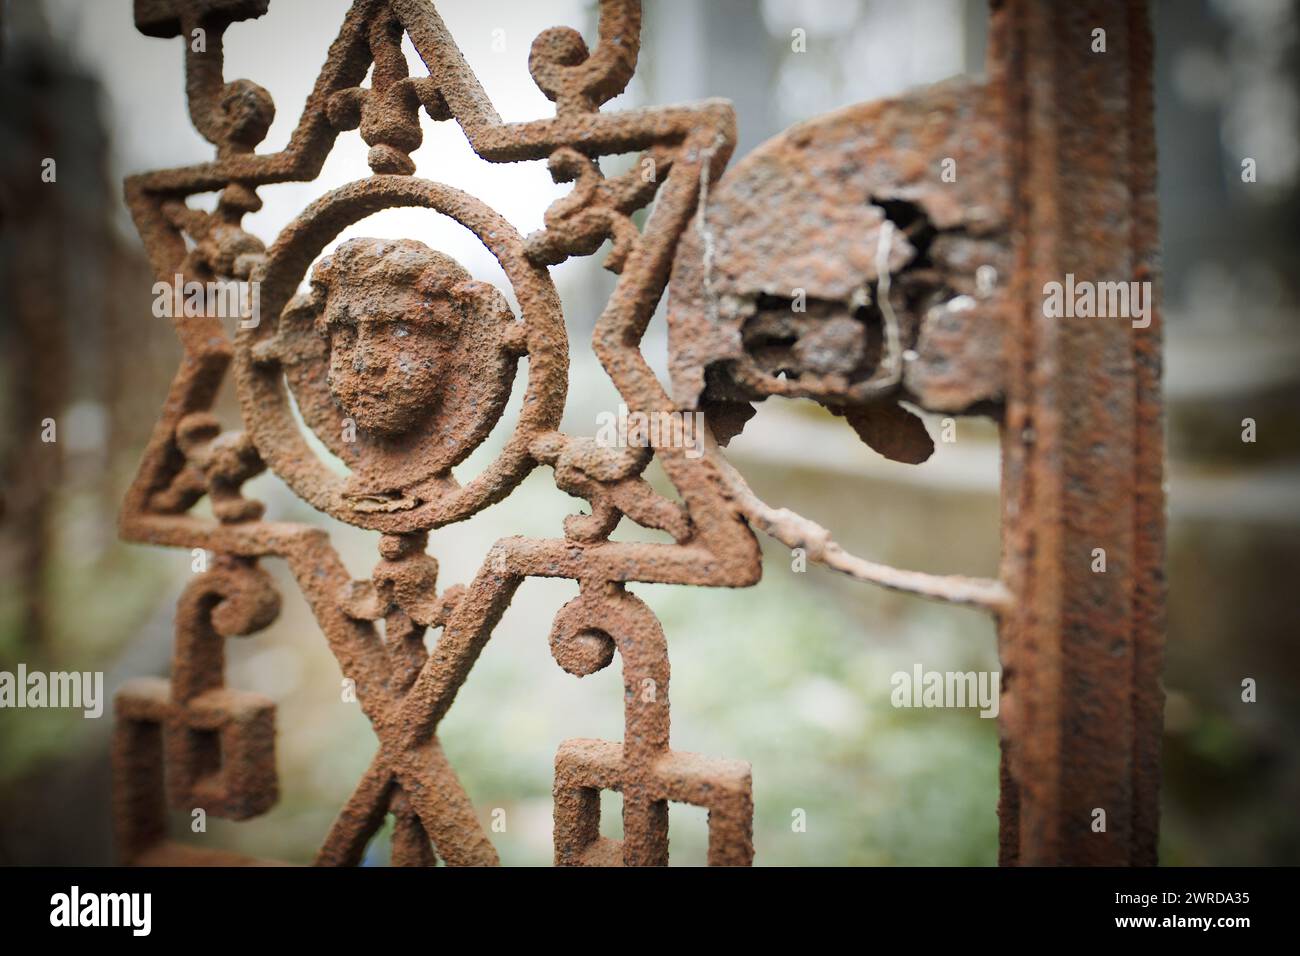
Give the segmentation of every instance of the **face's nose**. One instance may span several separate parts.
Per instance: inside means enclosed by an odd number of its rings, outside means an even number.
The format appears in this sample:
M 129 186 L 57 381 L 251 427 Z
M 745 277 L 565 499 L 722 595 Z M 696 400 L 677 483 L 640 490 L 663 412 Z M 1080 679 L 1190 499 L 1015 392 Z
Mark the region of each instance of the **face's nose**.
M 374 324 L 363 320 L 357 324 L 356 343 L 352 361 L 352 371 L 376 377 L 382 375 L 387 369 L 389 357 L 387 350 L 377 334 Z

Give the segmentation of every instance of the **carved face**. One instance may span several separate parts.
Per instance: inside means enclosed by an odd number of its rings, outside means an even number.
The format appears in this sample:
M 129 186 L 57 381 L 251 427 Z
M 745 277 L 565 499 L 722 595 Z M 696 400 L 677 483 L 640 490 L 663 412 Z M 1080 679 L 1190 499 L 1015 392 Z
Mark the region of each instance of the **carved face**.
M 366 433 L 392 438 L 414 431 L 438 410 L 443 382 L 458 362 L 462 327 L 468 318 L 463 300 L 453 291 L 470 277 L 458 264 L 417 242 L 362 239 L 343 244 L 313 272 L 313 284 L 325 297 L 318 326 L 329 346 L 328 386 L 335 403 Z
M 426 305 L 413 290 L 396 288 L 363 290 L 338 289 L 330 294 L 323 317 L 330 350 L 328 381 L 331 394 L 341 409 L 354 420 L 360 429 L 389 437 L 412 430 L 435 410 L 439 393 L 439 371 L 445 372 L 452 355 L 457 321 L 439 313 L 449 308 L 445 300 Z

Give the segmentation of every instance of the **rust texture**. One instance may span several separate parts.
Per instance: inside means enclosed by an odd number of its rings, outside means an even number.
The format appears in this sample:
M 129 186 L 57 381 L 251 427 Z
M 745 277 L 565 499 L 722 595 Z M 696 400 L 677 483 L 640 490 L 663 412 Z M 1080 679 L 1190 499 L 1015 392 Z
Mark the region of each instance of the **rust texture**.
M 1102 0 L 1061 5 L 1014 0 L 995 12 L 996 87 L 1012 151 L 1016 307 L 1008 314 L 1007 399 L 1003 433 L 1003 578 L 1017 599 L 1003 617 L 1000 638 L 1004 671 L 1001 860 L 1021 864 L 1150 865 L 1156 863 L 1157 797 L 1163 694 L 1159 681 L 1164 641 L 1164 527 L 1160 320 L 1154 295 L 1147 328 L 1122 319 L 1049 319 L 1041 303 L 1043 286 L 1070 273 L 1096 281 L 1157 282 L 1151 39 L 1145 3 Z M 1107 53 L 1096 54 L 1087 40 L 1098 27 L 1106 31 Z M 1097 547 L 1105 550 L 1106 573 L 1092 569 Z M 1105 831 L 1094 829 L 1098 809 L 1105 812 Z
M 581 677 L 622 656 L 628 715 L 625 740 L 562 743 L 556 761 L 556 860 L 560 863 L 666 863 L 669 799 L 710 808 L 710 862 L 747 865 L 753 856 L 749 765 L 670 749 L 667 642 L 653 613 L 623 587 L 635 581 L 743 587 L 759 579 L 758 545 L 710 460 L 688 459 L 684 441 L 653 449 L 610 449 L 557 431 L 567 388 L 568 348 L 560 302 L 546 267 L 614 241 L 607 267 L 621 275 L 592 345 L 630 407 L 649 412 L 676 407 L 641 357 L 638 341 L 665 286 L 675 244 L 695 209 L 701 183 L 722 169 L 734 141 L 733 111 L 725 103 L 602 114 L 599 106 L 622 90 L 636 66 L 640 13 L 637 3 L 604 2 L 595 52 L 570 28 L 548 29 L 534 43 L 528 67 L 557 110 L 553 120 L 502 124 L 429 2 L 357 0 L 347 17 L 287 149 L 267 156 L 253 153 L 273 114 L 269 96 L 253 82 L 221 77 L 221 35 L 230 22 L 260 15 L 266 3 L 138 3 L 137 24 L 150 35 L 175 36 L 206 28 L 208 53 L 186 52 L 187 87 L 193 124 L 217 147 L 213 163 L 131 177 L 125 191 L 158 278 L 235 279 L 259 282 L 261 322 L 229 335 L 218 318 L 176 318 L 185 357 L 121 516 L 127 539 L 215 553 L 215 568 L 197 578 L 181 600 L 172 680 L 131 684 L 118 697 L 116 812 L 122 856 L 131 862 L 230 862 L 229 855 L 171 843 L 163 832 L 164 807 L 193 808 L 238 820 L 264 811 L 275 802 L 274 706 L 222 687 L 221 639 L 266 627 L 279 607 L 258 561 L 286 559 L 381 742 L 372 764 L 321 844 L 318 864 L 355 864 L 387 814 L 394 816 L 393 861 L 411 865 L 496 863 L 496 853 L 438 742 L 436 729 L 520 582 L 529 575 L 571 578 L 581 591 L 557 616 L 550 640 L 557 663 Z M 575 187 L 547 213 L 545 230 L 525 239 L 478 197 L 414 176 L 420 109 L 436 120 L 455 120 L 485 161 L 547 160 L 554 179 Z M 426 552 L 429 533 L 503 499 L 534 467 L 551 466 L 558 486 L 591 505 L 566 521 L 562 538 L 500 540 L 469 584 L 439 588 L 437 561 Z M 384 208 L 423 207 L 472 231 L 500 262 L 521 307 L 516 317 L 499 289 L 472 278 L 456 261 L 414 240 L 356 239 L 320 256 L 342 229 Z M 258 186 L 315 177 L 339 130 L 359 128 L 375 175 L 320 197 L 268 246 L 241 229 L 242 214 L 259 209 Z M 267 522 L 240 485 L 267 467 L 321 512 L 379 533 L 379 557 L 369 581 L 351 581 L 324 532 L 306 525 Z M 529 359 L 522 413 L 494 463 L 463 485 L 451 474 L 500 419 L 522 357 Z M 596 839 L 599 788 L 623 791 L 625 839 L 618 845 Z M 232 363 L 243 427 L 225 432 L 209 409 Z M 641 150 L 655 174 L 604 179 L 594 162 L 600 155 Z M 672 545 L 617 543 L 607 539 L 622 516 L 673 535 Z M 663 499 L 640 475 L 656 453 L 683 500 Z M 311 450 L 293 409 L 349 472 L 341 477 Z M 399 45 L 408 34 L 431 75 L 410 78 Z M 215 212 L 194 210 L 185 197 L 220 189 Z M 630 214 L 657 198 L 656 212 L 642 232 Z M 215 521 L 188 514 L 206 493 Z
M 179 599 L 172 679 L 135 681 L 119 692 L 114 757 L 118 849 L 129 863 L 258 863 L 167 839 L 167 807 L 245 820 L 276 802 L 274 703 L 223 686 L 223 639 L 264 630 L 280 608 L 261 559 L 285 560 L 379 740 L 378 753 L 320 845 L 318 865 L 356 864 L 388 814 L 397 865 L 494 864 L 498 856 L 438 741 L 438 727 L 520 583 L 531 575 L 575 580 L 580 594 L 557 611 L 549 636 L 554 660 L 580 678 L 622 659 L 625 739 L 563 741 L 555 761 L 555 863 L 665 865 L 669 800 L 709 808 L 709 863 L 746 866 L 754 858 L 750 766 L 671 749 L 667 640 L 653 612 L 625 587 L 634 581 L 744 588 L 761 576 L 756 528 L 857 579 L 998 614 L 1014 706 L 1004 726 L 1003 862 L 1078 859 L 1061 789 L 1129 767 L 1133 789 L 1102 794 L 1123 821 L 1110 843 L 1153 847 L 1161 554 L 1158 340 L 1037 329 L 1031 283 L 1075 254 L 1117 275 L 1148 267 L 1154 218 L 1144 40 L 1133 40 L 1131 127 L 1087 98 L 1069 116 L 1129 142 L 1117 174 L 1132 194 L 1116 200 L 1131 226 L 1131 248 L 1072 231 L 1071 211 L 1039 204 L 1071 184 L 1047 179 L 1055 117 L 1042 91 L 1063 83 L 1070 58 L 1034 60 L 1022 46 L 1030 26 L 1058 45 L 1078 23 L 1031 2 L 997 10 L 1005 72 L 996 88 L 955 83 L 841 111 L 792 128 L 723 175 L 736 138 L 728 103 L 602 112 L 636 69 L 641 11 L 636 0 L 602 0 L 596 49 L 570 28 L 547 29 L 533 41 L 528 70 L 556 109 L 553 119 L 503 123 L 428 0 L 354 0 L 285 150 L 257 154 L 275 107 L 258 84 L 223 77 L 222 37 L 229 24 L 263 14 L 268 0 L 136 0 L 138 29 L 164 39 L 206 30 L 206 51 L 184 47 L 190 120 L 216 151 L 212 162 L 129 177 L 125 196 L 158 278 L 257 282 L 261 317 L 229 332 L 219 318 L 175 316 L 184 357 L 120 516 L 124 539 L 215 555 Z M 845 552 L 818 524 L 758 499 L 719 448 L 742 428 L 755 402 L 776 395 L 821 401 L 885 457 L 919 463 L 934 450 L 922 422 L 904 406 L 1005 418 L 1006 561 L 1001 581 L 893 569 Z M 567 389 L 569 341 L 549 267 L 604 245 L 617 282 L 590 345 L 631 411 L 706 411 L 705 453 L 692 455 L 677 417 L 652 448 L 612 448 L 558 431 Z M 459 124 L 483 161 L 545 160 L 554 179 L 574 186 L 546 212 L 544 229 L 524 238 L 484 200 L 415 175 L 420 115 Z M 500 501 L 540 465 L 589 509 L 566 518 L 561 537 L 500 539 L 468 584 L 442 585 L 429 534 Z M 359 238 L 321 254 L 347 226 L 389 207 L 419 207 L 462 224 L 497 258 L 520 306 L 418 240 Z M 373 175 L 317 198 L 268 245 L 241 227 L 265 184 L 315 179 L 340 130 L 359 129 Z M 241 485 L 267 468 L 319 512 L 379 535 L 371 578 L 352 580 L 323 529 L 268 520 Z M 1115 450 L 1103 464 L 1129 480 L 1069 506 L 1097 512 L 1078 539 L 1064 535 L 1070 495 L 1095 431 Z M 1102 594 L 1065 560 L 1098 533 L 1132 576 L 1127 591 Z M 522 411 L 494 462 L 463 484 L 452 473 L 494 429 L 515 386 L 524 388 Z M 670 394 L 643 358 L 639 342 L 670 280 Z M 623 792 L 623 840 L 599 836 L 599 790 Z M 226 430 L 211 408 L 230 371 L 240 403 L 241 427 Z M 672 544 L 609 541 L 621 518 L 671 535 Z M 596 160 L 617 153 L 641 153 L 629 173 L 606 179 Z M 641 476 L 655 457 L 681 498 L 664 498 Z M 1046 706 L 1062 687 L 1092 692 L 1094 676 L 1106 697 Z M 1131 625 L 1126 656 L 1087 657 Z M 411 77 L 400 45 L 408 35 L 429 75 Z M 303 425 L 348 469 L 341 475 L 309 445 Z M 189 206 L 188 197 L 216 191 L 212 213 Z M 1106 617 L 1081 616 L 1085 602 L 1105 597 Z M 1133 699 L 1127 718 L 1092 707 Z M 956 180 L 937 178 L 940 159 L 956 161 Z M 1138 36 L 1144 11 L 1138 4 L 1124 22 Z M 1101 722 L 1072 737 L 1076 713 Z M 190 513 L 206 495 L 213 518 Z M 1040 460 L 1049 437 L 1065 450 Z M 632 217 L 655 201 L 642 229 Z M 1089 395 L 1062 394 L 1057 378 Z
M 752 414 L 747 403 L 774 395 L 815 399 L 844 415 L 869 445 L 888 457 L 916 463 L 934 450 L 919 419 L 897 406 L 900 398 L 936 411 L 964 412 L 1001 398 L 1001 292 L 1011 265 L 999 130 L 988 94 L 980 85 L 953 82 L 894 99 L 855 105 L 793 127 L 746 156 L 710 192 L 707 210 L 683 240 L 674 265 L 670 303 L 672 374 L 677 396 L 692 402 L 700 398 L 715 418 L 714 434 L 724 441 Z M 955 180 L 946 183 L 940 176 L 940 159 L 951 159 Z

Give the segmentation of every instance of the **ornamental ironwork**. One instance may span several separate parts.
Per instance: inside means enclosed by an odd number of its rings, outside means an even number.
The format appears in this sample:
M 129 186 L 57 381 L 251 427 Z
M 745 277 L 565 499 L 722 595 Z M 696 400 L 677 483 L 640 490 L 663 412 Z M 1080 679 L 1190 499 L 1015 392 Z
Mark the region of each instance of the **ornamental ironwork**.
M 675 751 L 670 742 L 668 641 L 654 613 L 626 587 L 637 581 L 726 588 L 754 586 L 762 572 L 756 529 L 853 578 L 996 614 L 1004 668 L 1002 861 L 1153 863 L 1163 527 L 1160 481 L 1158 327 L 1048 325 L 1034 302 L 1036 283 L 1067 271 L 1128 279 L 1152 276 L 1154 234 L 1148 40 L 1143 5 L 1106 1 L 1059 8 L 1026 0 L 997 5 L 990 81 L 948 84 L 820 117 L 785 132 L 724 174 L 736 139 L 728 103 L 605 111 L 637 66 L 641 12 L 636 0 L 602 0 L 595 50 L 572 28 L 549 28 L 533 41 L 528 69 L 556 112 L 542 121 L 503 123 L 429 0 L 354 0 L 285 150 L 258 154 L 275 106 L 256 82 L 224 78 L 221 41 L 228 25 L 265 14 L 269 0 L 135 0 L 136 25 L 146 35 L 183 40 L 190 120 L 216 151 L 211 162 L 129 177 L 126 199 L 159 280 L 246 284 L 258 293 L 231 336 L 216 317 L 175 316 L 184 355 L 120 519 L 124 539 L 215 555 L 179 598 L 171 679 L 135 679 L 118 694 L 114 751 L 117 840 L 127 863 L 250 863 L 237 855 L 168 840 L 166 808 L 195 808 L 238 821 L 266 812 L 277 798 L 275 703 L 224 685 L 223 640 L 266 629 L 281 604 L 262 562 L 285 560 L 380 742 L 372 762 L 320 845 L 317 864 L 354 864 L 390 814 L 394 864 L 495 864 L 497 855 L 439 742 L 438 727 L 522 580 L 534 575 L 576 580 L 580 594 L 557 611 L 548 636 L 555 663 L 581 677 L 622 659 L 625 711 L 623 740 L 565 740 L 554 761 L 556 864 L 666 864 L 669 800 L 708 808 L 710 864 L 749 864 L 753 858 L 751 769 L 741 760 Z M 824 404 L 883 456 L 918 463 L 934 450 L 923 423 L 908 407 L 997 418 L 1004 434 L 1004 557 L 999 581 L 888 568 L 846 552 L 821 525 L 759 500 L 721 449 L 768 396 L 805 397 Z M 621 448 L 560 431 L 571 349 L 549 267 L 606 244 L 617 281 L 590 344 L 628 408 L 664 423 L 652 441 Z M 543 161 L 571 191 L 548 209 L 542 230 L 524 237 L 484 199 L 416 175 L 421 115 L 458 124 L 483 162 Z M 532 470 L 546 465 L 560 489 L 587 503 L 553 538 L 506 537 L 491 547 L 471 582 L 446 585 L 428 548 L 437 531 L 506 498 Z M 465 226 L 499 262 L 519 306 L 445 254 L 413 239 L 353 238 L 322 254 L 346 227 L 393 207 L 417 207 Z M 267 245 L 241 226 L 267 184 L 314 180 L 341 130 L 359 129 L 373 175 L 319 196 Z M 380 535 L 372 577 L 353 581 L 321 527 L 268 520 L 241 486 L 267 468 L 319 512 Z M 451 472 L 488 438 L 516 387 L 525 393 L 514 428 L 490 465 L 463 484 Z M 639 342 L 667 292 L 672 390 L 650 371 Z M 599 835 L 599 791 L 622 791 L 624 839 Z M 1110 28 L 1113 57 L 1103 65 L 1075 50 L 1097 21 Z M 212 410 L 225 379 L 233 378 L 243 421 L 229 429 Z M 668 534 L 671 544 L 609 540 L 621 518 Z M 1089 580 L 1085 554 L 1099 542 L 1125 573 Z M 642 475 L 655 457 L 681 500 L 660 495 Z M 640 153 L 628 173 L 605 177 L 600 156 Z M 410 76 L 402 39 L 408 36 L 428 75 Z M 348 468 L 341 475 L 317 453 L 304 428 Z M 1092 806 L 1108 808 L 1109 832 L 1089 828 Z M 695 411 L 709 422 L 698 443 L 686 431 Z M 189 205 L 193 195 L 218 192 L 212 212 Z M 938 174 L 943 158 L 965 171 L 951 182 Z M 206 495 L 212 518 L 191 513 Z M 1071 162 L 1089 148 L 1100 162 Z

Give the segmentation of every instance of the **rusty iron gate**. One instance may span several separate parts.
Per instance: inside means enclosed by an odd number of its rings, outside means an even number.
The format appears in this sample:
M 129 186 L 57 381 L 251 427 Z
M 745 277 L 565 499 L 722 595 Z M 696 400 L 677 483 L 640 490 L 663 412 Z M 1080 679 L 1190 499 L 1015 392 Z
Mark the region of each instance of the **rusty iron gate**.
M 1155 863 L 1164 595 L 1160 323 L 1051 318 L 1039 290 L 1069 274 L 1097 282 L 1156 281 L 1150 27 L 1138 0 L 994 2 L 988 82 L 954 82 L 832 113 L 789 129 L 725 172 L 736 137 L 727 102 L 602 112 L 634 74 L 642 15 L 637 0 L 602 0 L 594 52 L 574 29 L 548 28 L 533 41 L 528 67 L 556 114 L 534 122 L 503 123 L 429 0 L 354 0 L 285 150 L 258 155 L 275 106 L 256 82 L 224 79 L 221 38 L 229 24 L 265 14 L 269 0 L 135 0 L 136 26 L 146 35 L 183 40 L 190 120 L 216 150 L 212 162 L 129 177 L 125 196 L 159 280 L 258 284 L 261 321 L 246 313 L 232 336 L 217 317 L 174 315 L 184 355 L 120 519 L 124 539 L 215 555 L 178 599 L 172 679 L 133 679 L 116 697 L 114 805 L 120 855 L 130 864 L 246 863 L 245 857 L 168 840 L 166 810 L 196 808 L 237 821 L 265 813 L 277 800 L 274 702 L 224 685 L 223 640 L 267 628 L 280 606 L 262 559 L 285 559 L 380 742 L 373 760 L 323 841 L 318 864 L 355 864 L 390 813 L 395 864 L 493 864 L 498 857 L 438 741 L 438 726 L 520 583 L 530 575 L 574 579 L 581 592 L 555 614 L 549 646 L 562 669 L 583 676 L 623 659 L 625 739 L 564 741 L 554 763 L 555 860 L 559 864 L 666 864 L 668 800 L 708 808 L 710 864 L 753 861 L 750 766 L 670 747 L 667 642 L 655 614 L 625 587 L 629 581 L 744 588 L 761 577 L 756 529 L 853 578 L 995 614 L 1003 669 L 1000 861 L 1006 864 L 1151 864 Z M 922 462 L 934 448 L 920 420 L 904 406 L 996 418 L 1002 433 L 1002 569 L 997 581 L 888 568 L 844 551 L 820 525 L 758 499 L 720 449 L 770 395 L 813 398 L 841 417 L 877 452 L 899 461 Z M 614 447 L 557 430 L 567 389 L 568 341 L 549 267 L 606 243 L 617 282 L 590 345 L 631 411 L 707 413 L 704 454 L 688 456 L 679 415 L 646 447 Z M 543 229 L 524 238 L 482 199 L 415 175 L 420 113 L 459 125 L 484 162 L 542 161 L 573 190 L 549 208 Z M 552 539 L 508 537 L 493 545 L 470 584 L 440 586 L 428 534 L 502 500 L 538 465 L 550 465 L 557 487 L 589 504 Z M 469 228 L 500 263 L 520 306 L 420 241 L 353 239 L 320 256 L 345 226 L 390 207 L 423 207 Z M 267 246 L 240 226 L 264 185 L 315 179 L 340 130 L 360 129 L 373 175 L 317 198 Z M 381 536 L 371 579 L 353 581 L 321 528 L 268 520 L 240 486 L 267 467 L 316 510 Z M 522 357 L 528 358 L 523 410 L 495 461 L 465 485 L 451 475 L 500 419 Z M 651 372 L 638 343 L 667 290 L 672 392 Z M 623 792 L 624 840 L 599 836 L 600 790 Z M 211 409 L 231 370 L 243 419 L 228 431 Z M 608 539 L 622 516 L 675 542 L 627 543 Z M 656 456 L 682 500 L 663 498 L 641 475 Z M 349 470 L 340 476 L 308 445 L 299 418 Z M 598 158 L 640 152 L 630 172 L 605 178 Z M 411 77 L 401 46 L 408 35 L 429 73 Z M 1108 574 L 1091 572 L 1095 548 L 1106 551 Z M 210 213 L 186 199 L 219 191 Z M 206 495 L 213 518 L 190 513 Z M 642 228 L 633 214 L 654 203 Z

